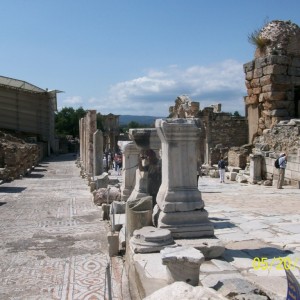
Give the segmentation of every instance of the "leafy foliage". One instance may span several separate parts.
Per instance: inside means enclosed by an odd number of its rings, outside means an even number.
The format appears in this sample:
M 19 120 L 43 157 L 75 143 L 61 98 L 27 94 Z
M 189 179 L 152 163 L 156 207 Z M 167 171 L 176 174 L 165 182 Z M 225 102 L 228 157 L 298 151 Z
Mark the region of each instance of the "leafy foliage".
M 248 40 L 249 42 L 261 50 L 264 50 L 266 46 L 268 46 L 270 44 L 270 40 L 262 37 L 260 35 L 260 30 L 255 30 L 255 31 L 250 34 L 249 33 Z
M 262 51 L 266 50 L 265 49 L 271 42 L 269 39 L 265 38 L 262 37 L 261 34 L 262 29 L 269 23 L 268 17 L 266 17 L 261 28 L 259 29 L 254 30 L 251 34 L 248 35 L 248 41 L 256 47 Z
M 125 125 L 121 125 L 120 128 L 120 132 L 125 133 L 129 131 L 129 129 L 134 128 L 150 128 L 154 127 L 154 124 L 150 125 L 148 124 L 144 124 L 134 121 L 130 121 L 129 123 Z
M 85 116 L 86 112 L 81 106 L 77 110 L 73 110 L 75 109 L 71 107 L 65 107 L 55 115 L 55 126 L 56 134 L 61 135 L 71 135 L 74 137 L 78 137 L 79 135 L 79 120 Z
M 103 126 L 104 122 L 104 116 L 99 113 L 98 112 L 96 116 L 97 124 L 97 129 L 100 129 L 103 133 L 104 131 L 104 124 Z

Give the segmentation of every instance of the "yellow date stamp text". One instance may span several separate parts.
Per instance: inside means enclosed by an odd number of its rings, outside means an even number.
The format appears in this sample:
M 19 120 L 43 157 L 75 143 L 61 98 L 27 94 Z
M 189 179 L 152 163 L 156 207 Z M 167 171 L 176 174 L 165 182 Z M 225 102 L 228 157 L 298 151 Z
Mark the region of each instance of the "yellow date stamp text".
M 271 258 L 263 257 L 255 257 L 252 262 L 252 266 L 254 270 L 272 270 L 270 269 L 274 268 L 277 270 L 293 270 L 297 267 L 300 267 L 300 262 L 298 258 L 294 259 L 293 259 L 289 257 L 275 257 Z

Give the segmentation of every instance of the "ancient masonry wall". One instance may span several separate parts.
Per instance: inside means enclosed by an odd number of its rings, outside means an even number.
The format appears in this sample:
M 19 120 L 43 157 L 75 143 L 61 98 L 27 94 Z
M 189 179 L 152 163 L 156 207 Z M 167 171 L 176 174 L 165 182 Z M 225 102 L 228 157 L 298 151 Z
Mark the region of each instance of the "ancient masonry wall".
M 282 120 L 286 120 L 295 117 L 299 116 L 299 99 L 297 99 L 300 86 L 300 58 L 282 55 L 270 55 L 254 59 L 248 63 L 244 64 L 244 70 L 246 77 L 245 85 L 246 84 L 248 96 L 245 97 L 246 109 L 249 121 L 249 137 L 250 143 L 255 135 L 261 135 L 264 129 L 268 129 L 272 127 Z
M 6 181 L 9 180 L 13 180 L 25 175 L 32 169 L 32 167 L 37 165 L 40 160 L 42 156 L 42 147 L 36 144 L 30 144 L 21 139 L 14 137 L 11 135 L 0 132 L 0 180 Z
M 247 131 L 248 127 L 247 122 L 244 118 L 235 118 L 231 116 L 228 116 L 220 114 L 219 116 L 217 115 L 215 119 L 210 122 L 210 140 L 212 145 L 216 145 L 221 144 L 225 147 L 240 146 L 247 143 Z
M 221 155 L 225 157 L 229 148 L 236 146 L 242 146 L 248 143 L 248 123 L 246 118 L 242 117 L 234 117 L 228 113 L 215 113 L 210 110 L 210 112 L 207 108 L 203 110 L 203 115 L 198 117 L 203 121 L 205 127 L 206 135 L 207 151 L 209 152 L 208 163 L 212 164 L 216 164 L 219 160 Z

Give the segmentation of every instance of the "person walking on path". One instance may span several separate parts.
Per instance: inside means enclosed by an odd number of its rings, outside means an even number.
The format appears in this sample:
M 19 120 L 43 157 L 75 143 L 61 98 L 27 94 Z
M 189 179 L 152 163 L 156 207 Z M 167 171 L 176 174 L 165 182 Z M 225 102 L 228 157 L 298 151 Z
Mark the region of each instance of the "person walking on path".
M 224 182 L 225 178 L 225 172 L 226 164 L 224 160 L 223 161 L 223 157 L 221 157 L 218 163 L 218 166 L 220 178 L 220 183 L 224 183 L 225 181 Z
M 285 171 L 287 160 L 286 154 L 285 153 L 281 153 L 279 159 L 278 164 L 279 162 L 279 176 L 277 184 L 277 189 L 283 189 L 283 186 L 282 188 L 284 181 Z

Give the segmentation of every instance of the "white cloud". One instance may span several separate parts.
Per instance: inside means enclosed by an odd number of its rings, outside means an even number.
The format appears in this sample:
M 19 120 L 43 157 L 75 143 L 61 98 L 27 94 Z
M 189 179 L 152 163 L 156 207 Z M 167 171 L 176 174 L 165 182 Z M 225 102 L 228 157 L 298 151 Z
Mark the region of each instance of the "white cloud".
M 169 106 L 172 106 L 177 96 L 184 94 L 188 95 L 193 101 L 200 102 L 201 109 L 212 104 L 221 103 L 223 111 L 229 112 L 237 110 L 243 114 L 244 108 L 243 97 L 246 93 L 242 63 L 232 60 L 227 60 L 220 63 L 208 66 L 193 65 L 187 68 L 182 68 L 177 65 L 172 65 L 164 69 L 153 69 L 146 71 L 140 77 L 114 84 L 109 88 L 107 96 L 100 99 L 94 97 L 84 102 L 81 97 L 77 96 L 68 98 L 63 101 L 63 105 L 82 106 L 86 109 L 94 109 L 103 114 L 113 113 L 116 114 L 130 114 L 160 116 L 167 116 L 169 113 Z
M 71 97 L 67 97 L 67 98 L 62 100 L 61 106 L 64 107 L 75 107 L 82 106 L 83 104 L 83 100 L 81 96 L 73 96 Z
M 242 112 L 244 111 L 243 98 L 246 92 L 244 84 L 244 76 L 242 64 L 233 60 L 229 60 L 210 66 L 193 66 L 183 69 L 178 66 L 173 65 L 163 70 L 149 70 L 144 76 L 115 84 L 110 88 L 108 98 L 109 108 L 111 112 L 119 114 L 133 114 L 163 116 L 168 115 L 168 107 L 174 104 L 176 97 L 182 94 L 186 94 L 190 96 L 192 100 L 199 101 L 202 108 L 218 102 L 223 104 L 223 111 L 229 111 L 233 108 Z

